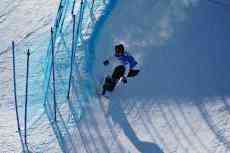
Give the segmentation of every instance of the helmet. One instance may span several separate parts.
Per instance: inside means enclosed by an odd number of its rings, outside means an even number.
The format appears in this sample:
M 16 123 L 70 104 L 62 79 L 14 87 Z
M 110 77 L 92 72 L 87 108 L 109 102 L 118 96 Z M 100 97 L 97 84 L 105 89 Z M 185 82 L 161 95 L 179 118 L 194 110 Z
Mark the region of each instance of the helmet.
M 120 45 L 116 45 L 115 48 L 115 56 L 120 56 L 124 54 L 124 45 L 122 44 L 118 44 Z

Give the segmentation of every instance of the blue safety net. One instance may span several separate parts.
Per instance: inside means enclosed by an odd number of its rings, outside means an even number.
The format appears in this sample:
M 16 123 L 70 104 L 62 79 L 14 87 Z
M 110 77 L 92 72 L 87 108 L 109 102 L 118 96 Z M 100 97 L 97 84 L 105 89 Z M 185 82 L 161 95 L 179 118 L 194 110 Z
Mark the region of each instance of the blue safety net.
M 92 75 L 92 66 L 94 58 L 94 54 L 92 49 L 96 36 L 98 29 L 102 22 L 103 17 L 107 17 L 105 12 L 110 12 L 109 1 L 97 0 L 83 0 L 79 1 L 69 0 L 61 0 L 54 26 L 52 28 L 51 36 L 44 65 L 44 84 L 43 88 L 44 94 L 43 101 L 44 99 L 44 108 L 60 146 L 63 152 L 76 152 L 76 145 L 73 139 L 75 139 L 74 134 L 79 121 L 84 117 L 84 106 L 91 101 L 88 100 L 89 97 L 95 96 L 95 87 Z
M 20 44 L 16 44 L 15 61 L 16 59 L 16 68 L 18 108 L 18 116 L 20 127 L 21 142 L 24 152 L 52 152 L 53 142 L 57 140 L 62 151 L 70 153 L 79 149 L 76 141 L 80 135 L 75 133 L 78 126 L 78 122 L 85 116 L 84 106 L 90 103 L 89 97 L 94 97 L 96 88 L 92 74 L 92 65 L 94 61 L 94 46 L 97 35 L 105 19 L 111 10 L 114 2 L 107 0 L 60 0 L 60 2 L 55 20 L 50 32 L 50 36 L 46 33 L 41 35 L 47 35 L 44 39 L 37 42 L 38 38 L 32 36 Z M 28 82 L 28 93 L 20 89 L 25 89 L 26 79 L 26 57 L 25 50 L 30 47 L 30 57 Z M 28 116 L 25 121 L 25 95 L 27 95 L 28 101 L 26 116 Z M 50 126 L 53 131 L 56 140 L 48 133 Z M 45 53 L 40 50 L 46 49 L 44 44 L 48 42 L 48 47 Z M 49 124 L 46 122 L 48 117 Z M 25 134 L 27 141 L 25 143 Z M 24 132 L 26 128 L 27 133 Z

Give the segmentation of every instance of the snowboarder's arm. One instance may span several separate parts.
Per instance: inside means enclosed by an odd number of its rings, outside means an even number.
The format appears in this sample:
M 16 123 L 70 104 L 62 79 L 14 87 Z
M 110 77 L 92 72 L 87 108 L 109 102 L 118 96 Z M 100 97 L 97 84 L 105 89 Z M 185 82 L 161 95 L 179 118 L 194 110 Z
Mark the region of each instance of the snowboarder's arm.
M 109 60 L 105 60 L 103 63 L 105 66 L 109 64 Z
M 135 61 L 134 59 L 129 62 L 130 69 L 132 69 L 138 64 L 136 60 Z
M 127 60 L 129 64 L 129 68 L 132 69 L 138 64 L 134 57 L 128 52 L 126 52 L 126 56 L 127 54 L 126 59 Z
M 105 65 L 105 66 L 110 64 L 111 61 L 112 63 L 115 59 L 114 56 L 109 56 L 111 57 L 107 57 L 109 58 L 102 63 Z

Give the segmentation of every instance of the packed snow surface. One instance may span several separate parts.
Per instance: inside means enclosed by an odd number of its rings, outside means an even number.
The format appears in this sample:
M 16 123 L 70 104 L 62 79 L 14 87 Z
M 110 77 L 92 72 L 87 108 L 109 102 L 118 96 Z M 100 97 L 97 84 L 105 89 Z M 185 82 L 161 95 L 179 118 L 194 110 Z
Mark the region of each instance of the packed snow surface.
M 17 129 L 16 118 L 13 94 L 12 56 L 11 51 L 11 41 L 15 40 L 16 46 L 16 57 L 17 77 L 19 100 L 19 104 L 24 103 L 25 83 L 26 49 L 31 48 L 31 57 L 35 59 L 32 63 L 36 65 L 37 64 L 37 70 L 33 72 L 33 78 L 41 78 L 41 64 L 38 64 L 43 62 L 39 61 L 43 55 L 44 56 L 48 44 L 50 27 L 53 23 L 59 1 L 55 0 L 45 1 L 47 0 L 1 0 L 0 5 L 0 75 L 0 136 L 1 134 L 0 143 L 0 152 L 9 153 L 21 152 L 21 148 Z M 38 131 L 34 130 L 38 135 L 33 139 L 36 147 L 32 145 L 35 149 L 41 143 L 45 143 L 50 140 L 54 140 L 50 144 L 54 152 L 59 149 L 55 142 L 55 140 L 46 118 L 42 118 L 42 123 L 37 123 L 44 129 L 50 138 L 46 140 L 47 137 L 42 136 Z M 50 147 L 43 149 L 44 151 L 49 150 Z M 39 88 L 39 84 L 35 87 Z M 39 57 L 36 59 L 33 57 Z
M 109 94 L 109 100 L 88 90 L 80 91 L 81 95 L 75 94 L 86 101 L 83 118 L 74 128 L 70 129 L 69 139 L 64 140 L 75 145 L 74 150 L 81 153 L 88 152 L 112 152 L 173 153 L 230 153 L 230 120 L 230 88 L 229 53 L 230 25 L 229 18 L 230 10 L 222 5 L 216 5 L 207 1 L 189 0 L 168 1 L 152 0 L 132 0 L 125 0 L 121 1 L 111 1 L 115 7 L 111 11 L 97 33 L 94 33 L 94 48 L 90 48 L 93 55 L 85 58 L 90 63 L 86 70 L 90 72 L 85 80 L 95 80 L 88 83 L 92 90 L 97 90 L 104 77 L 111 72 L 110 66 L 106 67 L 102 64 L 107 57 L 113 54 L 115 44 L 123 43 L 128 51 L 137 59 L 141 71 L 137 77 L 128 79 L 127 85 L 120 84 L 114 93 Z M 25 54 L 24 50 L 28 47 L 32 48 L 33 54 L 38 56 L 33 64 L 40 63 L 46 49 L 49 38 L 49 31 L 56 13 L 58 2 L 54 0 L 48 1 L 40 0 L 20 1 L 2 0 L 0 4 L 0 108 L 0 152 L 20 152 L 20 145 L 16 125 L 13 95 L 10 41 L 15 40 L 19 49 L 17 61 L 18 73 L 20 94 L 19 99 L 23 101 L 25 70 Z M 39 138 L 38 142 L 33 141 L 32 148 L 38 152 L 61 152 L 53 132 L 45 116 L 34 125 L 34 128 L 47 129 L 42 132 L 37 130 L 33 132 L 35 138 Z M 68 107 L 62 107 L 62 115 L 67 118 L 70 111 Z M 41 69 L 39 66 L 37 71 L 33 74 L 36 79 Z M 39 79 L 34 80 L 40 89 Z M 43 133 L 47 133 L 45 138 Z M 88 73 L 84 71 L 79 73 Z

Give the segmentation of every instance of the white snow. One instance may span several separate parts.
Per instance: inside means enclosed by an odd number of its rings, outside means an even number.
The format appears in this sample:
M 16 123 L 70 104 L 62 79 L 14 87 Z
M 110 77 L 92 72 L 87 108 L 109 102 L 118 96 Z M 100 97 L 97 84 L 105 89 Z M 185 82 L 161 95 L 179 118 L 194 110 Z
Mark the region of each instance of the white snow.
M 98 39 L 95 51 L 96 57 L 94 69 L 95 78 L 99 83 L 103 77 L 108 74 L 110 67 L 106 67 L 102 64 L 104 59 L 114 53 L 114 45 L 118 43 L 123 43 L 129 52 L 131 52 L 137 59 L 140 65 L 141 69 L 140 75 L 135 78 L 128 79 L 128 85 L 123 85 L 110 95 L 111 99 L 110 103 L 111 111 L 110 117 L 120 126 L 121 133 L 119 133 L 119 137 L 124 137 L 121 142 L 123 144 L 131 144 L 137 147 L 136 149 L 132 148 L 130 152 L 142 151 L 151 152 L 150 149 L 148 151 L 137 148 L 142 145 L 136 145 L 136 141 L 155 143 L 159 147 L 166 153 L 172 152 L 181 153 L 209 153 L 214 152 L 223 153 L 229 151 L 229 124 L 228 120 L 229 116 L 229 107 L 226 105 L 228 97 L 224 99 L 220 97 L 204 97 L 200 98 L 187 97 L 182 93 L 174 96 L 171 87 L 173 78 L 163 75 L 171 73 L 164 73 L 164 67 L 168 64 L 166 60 L 167 52 L 174 52 L 174 50 L 160 50 L 160 48 L 165 46 L 171 41 L 181 36 L 174 32 L 187 24 L 185 24 L 189 19 L 189 11 L 199 5 L 199 1 L 138 1 L 132 2 L 124 0 L 118 3 L 111 16 L 102 29 Z M 172 65 L 171 67 L 173 74 L 177 74 L 178 70 L 176 66 Z M 182 83 L 189 80 L 181 80 L 181 88 L 187 85 Z M 127 123 L 120 118 L 128 118 Z M 130 149 L 129 145 L 123 145 L 126 149 Z M 177 54 L 170 54 L 180 59 Z M 123 112 L 129 112 L 126 116 Z M 135 136 L 131 133 L 135 130 Z M 123 109 L 118 112 L 118 108 Z M 185 49 L 179 47 L 176 49 Z M 175 86 L 175 95 L 177 90 Z M 158 59 L 154 56 L 161 57 Z M 154 64 L 158 64 L 157 68 Z M 162 83 L 168 86 L 163 86 Z
M 194 99 L 186 96 L 182 97 L 166 96 L 162 95 L 157 88 L 163 88 L 166 92 L 173 83 L 167 80 L 168 76 L 159 76 L 154 72 L 160 72 L 153 69 L 157 67 L 150 65 L 153 60 L 158 60 L 164 62 L 164 59 L 158 59 L 154 58 L 152 53 L 167 44 L 171 40 L 175 39 L 176 32 L 175 25 L 183 27 L 183 23 L 190 19 L 187 10 L 199 5 L 199 0 L 157 1 L 125 0 L 118 1 L 115 8 L 100 31 L 96 45 L 93 79 L 99 82 L 108 73 L 108 68 L 104 67 L 102 63 L 105 58 L 113 53 L 114 49 L 114 44 L 122 42 L 127 48 L 137 59 L 140 64 L 141 70 L 140 75 L 132 79 L 128 79 L 128 84 L 119 86 L 114 93 L 110 94 L 110 100 L 101 98 L 96 95 L 91 95 L 91 91 L 80 91 L 75 93 L 71 98 L 79 100 L 83 97 L 87 101 L 84 105 L 84 116 L 77 124 L 74 120 L 72 112 L 67 104 L 61 105 L 58 111 L 59 118 L 57 125 L 61 127 L 62 131 L 65 135 L 65 143 L 74 148 L 67 148 L 73 152 L 78 152 L 83 153 L 87 152 L 98 153 L 108 152 L 117 153 L 124 152 L 137 153 L 141 151 L 144 153 L 152 153 L 154 148 L 156 153 L 160 153 L 160 148 L 166 153 L 229 153 L 230 134 L 229 132 L 230 124 L 229 120 L 230 114 L 230 98 L 218 96 L 214 97 L 204 97 L 200 99 Z M 8 153 L 21 151 L 19 139 L 16 126 L 16 119 L 14 109 L 14 102 L 12 90 L 12 77 L 10 43 L 11 39 L 16 41 L 18 50 L 17 77 L 19 84 L 20 104 L 23 104 L 25 68 L 25 63 L 24 50 L 28 47 L 32 48 L 33 57 L 38 56 L 33 64 L 35 65 L 41 62 L 40 59 L 44 56 L 49 38 L 49 31 L 56 13 L 58 1 L 32 0 L 28 1 L 24 0 L 1 0 L 0 5 L 0 115 L 0 152 Z M 43 114 L 39 120 L 30 126 L 31 134 L 29 137 L 30 149 L 35 152 L 57 153 L 61 152 L 57 140 L 45 114 Z M 41 66 L 33 74 L 39 88 L 40 88 L 38 75 L 41 71 Z M 168 88 L 160 86 L 159 77 L 165 80 Z M 87 33 L 84 38 L 88 39 L 93 29 L 83 29 Z M 38 115 L 43 112 L 39 106 Z M 97 19 L 102 12 L 98 11 Z M 86 97 L 77 94 L 85 93 Z M 81 75 L 87 79 L 92 77 Z M 163 75 L 165 70 L 161 70 Z M 164 55 L 168 55 L 165 51 Z
M 2 0 L 0 3 L 0 64 L 0 132 L 0 152 L 10 153 L 15 152 L 22 152 L 17 131 L 16 118 L 14 103 L 13 92 L 12 71 L 12 67 L 11 41 L 16 41 L 16 54 L 17 78 L 18 88 L 19 100 L 19 104 L 24 103 L 25 71 L 25 49 L 29 47 L 32 51 L 32 57 L 34 60 L 34 55 L 38 56 L 44 56 L 47 45 L 47 41 L 49 38 L 49 31 L 55 17 L 59 1 L 55 0 L 45 1 L 47 0 L 32 0 L 28 1 L 24 0 Z M 41 150 L 38 145 L 45 147 L 46 152 L 49 152 L 51 146 L 53 152 L 58 152 L 59 148 L 52 132 L 48 124 L 46 116 L 44 114 L 41 120 L 44 122 L 39 124 L 39 126 L 43 126 L 40 131 L 32 130 L 31 135 L 28 137 L 29 143 L 33 143 L 32 151 L 35 147 L 37 151 Z M 32 71 L 35 78 L 39 78 L 41 74 L 38 73 L 41 67 L 37 66 L 37 72 Z M 40 134 L 43 132 L 51 133 L 46 136 Z M 34 65 L 40 62 L 35 60 Z M 48 141 L 50 146 L 45 145 Z

